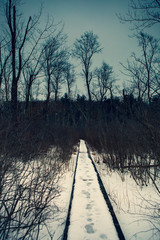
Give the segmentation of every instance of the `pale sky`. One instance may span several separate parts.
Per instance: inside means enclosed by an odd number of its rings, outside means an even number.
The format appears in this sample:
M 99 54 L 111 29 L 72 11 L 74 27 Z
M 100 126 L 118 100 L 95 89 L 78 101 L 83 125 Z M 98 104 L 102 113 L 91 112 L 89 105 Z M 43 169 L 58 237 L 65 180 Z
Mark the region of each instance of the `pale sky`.
M 120 72 L 121 69 L 120 62 L 124 63 L 134 50 L 136 46 L 136 42 L 135 39 L 130 38 L 131 32 L 127 24 L 122 24 L 116 15 L 116 13 L 120 13 L 125 14 L 127 11 L 129 0 L 63 0 L 45 0 L 43 3 L 44 8 L 43 11 L 44 15 L 47 14 L 54 18 L 55 23 L 57 23 L 61 20 L 64 25 L 64 31 L 68 36 L 68 45 L 72 47 L 73 43 L 75 39 L 80 37 L 85 31 L 92 31 L 98 35 L 100 44 L 103 48 L 103 52 L 100 54 L 94 56 L 93 63 L 93 68 L 101 66 L 103 60 L 113 67 L 116 78 L 119 78 L 123 83 L 123 76 Z M 40 5 L 40 1 L 36 0 L 27 0 L 25 6 L 25 11 L 30 14 L 34 13 L 38 11 Z M 76 62 L 77 66 L 80 62 Z
M 71 48 L 76 38 L 80 38 L 81 35 L 86 31 L 93 31 L 93 33 L 98 35 L 100 44 L 103 48 L 102 54 L 96 55 L 93 60 L 93 67 L 99 67 L 102 63 L 104 61 L 113 67 L 116 78 L 120 79 L 121 84 L 126 77 L 121 74 L 120 70 L 123 70 L 120 64 L 121 61 L 125 65 L 127 58 L 129 58 L 132 52 L 137 50 L 137 44 L 136 39 L 129 37 L 132 33 L 129 28 L 130 28 L 129 24 L 122 24 L 115 13 L 124 15 L 127 11 L 130 0 L 42 0 L 44 8 L 43 11 L 43 15 L 49 15 L 54 18 L 55 23 L 58 23 L 60 20 L 64 25 L 64 31 L 68 36 L 68 44 Z M 25 3 L 24 8 L 25 13 L 29 15 L 34 15 L 32 14 L 37 13 L 40 6 L 41 1 L 37 0 L 24 0 Z M 74 60 L 75 65 L 80 64 Z

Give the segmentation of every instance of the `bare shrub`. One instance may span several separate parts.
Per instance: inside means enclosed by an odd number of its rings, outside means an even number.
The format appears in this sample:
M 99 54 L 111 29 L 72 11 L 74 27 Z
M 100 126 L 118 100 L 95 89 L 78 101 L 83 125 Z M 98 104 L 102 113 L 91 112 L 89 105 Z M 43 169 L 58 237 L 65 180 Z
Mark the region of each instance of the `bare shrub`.
M 59 186 L 58 185 L 60 177 L 64 169 L 69 163 L 70 157 L 75 145 L 77 142 L 77 136 L 72 128 L 69 129 L 57 127 L 53 122 L 47 122 L 42 118 L 44 116 L 27 119 L 22 116 L 19 122 L 13 122 L 4 115 L 1 116 L 0 129 L 0 202 L 0 239 L 4 240 L 9 239 L 15 240 L 22 239 L 38 239 L 43 226 L 47 227 L 47 221 L 53 219 L 57 212 L 57 208 L 54 203 L 54 199 L 60 194 Z
M 151 118 L 150 120 L 149 112 L 147 112 L 147 117 L 142 115 L 140 121 L 133 117 L 129 119 L 124 116 L 121 120 L 116 118 L 110 121 L 97 124 L 97 126 L 89 126 L 87 132 L 86 139 L 91 147 L 95 148 L 103 157 L 103 161 L 111 168 L 116 168 L 123 172 L 125 168 L 130 171 L 132 176 L 139 185 L 147 185 L 150 180 L 149 172 L 155 175 L 153 178 L 156 182 L 157 175 L 159 171 L 158 169 L 159 163 L 159 150 L 158 146 L 159 144 L 157 130 L 159 133 L 159 128 L 156 119 Z
M 40 228 L 50 216 L 54 217 L 54 212 L 56 208 L 53 201 L 59 194 L 58 181 L 60 171 L 62 164 L 59 158 L 60 153 L 55 148 L 54 152 L 53 150 L 47 155 L 43 157 L 25 162 L 13 158 L 9 169 L 5 173 L 2 179 L 1 185 L 0 204 L 0 216 L 1 214 L 0 227 L 1 230 L 0 235 L 0 239 L 38 239 Z

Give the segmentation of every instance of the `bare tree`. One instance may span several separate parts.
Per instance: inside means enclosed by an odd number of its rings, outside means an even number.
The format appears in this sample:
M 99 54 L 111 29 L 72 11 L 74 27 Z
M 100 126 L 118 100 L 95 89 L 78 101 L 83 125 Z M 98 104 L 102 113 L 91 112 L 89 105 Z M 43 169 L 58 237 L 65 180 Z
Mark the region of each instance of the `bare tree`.
M 68 57 L 68 54 L 66 50 L 65 49 L 61 49 L 63 50 L 60 50 L 58 54 L 59 54 L 59 56 L 57 60 L 53 65 L 53 70 L 54 68 L 52 79 L 52 90 L 54 94 L 54 98 L 55 102 L 58 100 L 60 89 L 61 91 L 62 86 L 65 82 L 64 74 L 66 69 L 66 65 Z
M 51 37 L 45 42 L 44 47 L 44 58 L 42 64 L 44 72 L 46 77 L 47 87 L 46 107 L 46 111 L 47 111 L 49 102 L 50 100 L 51 93 L 54 91 L 55 96 L 55 100 L 57 100 L 59 87 L 63 81 L 62 80 L 62 73 L 64 70 L 64 66 L 66 62 L 66 55 L 67 57 L 66 51 L 63 47 L 64 44 L 66 39 L 66 36 L 62 34 L 61 30 L 58 34 L 53 37 Z
M 5 98 L 6 102 L 10 101 L 11 97 L 11 78 L 12 74 L 11 65 L 11 60 L 10 62 L 11 58 L 8 63 L 7 65 L 6 63 L 6 65 L 3 72 L 3 80 L 2 84 L 4 89 Z
M 30 16 L 24 29 L 23 35 L 18 33 L 20 33 L 20 28 L 19 24 L 20 18 L 17 14 L 16 8 L 17 8 L 16 2 L 12 0 L 7 0 L 5 8 L 6 14 L 7 23 L 10 35 L 11 45 L 12 68 L 12 83 L 11 96 L 12 108 L 14 112 L 16 111 L 17 107 L 17 99 L 18 85 L 18 81 L 19 81 L 22 69 L 22 51 L 24 47 L 25 43 L 27 39 L 27 36 L 33 25 L 31 23 L 32 20 Z
M 125 65 L 121 63 L 121 64 L 124 69 L 124 71 L 122 73 L 128 77 L 131 78 L 131 86 L 138 99 L 138 101 L 140 101 L 144 98 L 146 91 L 147 90 L 146 85 L 143 81 L 144 77 L 144 66 L 139 65 L 134 59 L 130 61 L 128 60 L 127 59 L 127 64 Z
M 92 59 L 94 55 L 94 54 L 99 53 L 103 50 L 102 49 L 98 40 L 98 36 L 93 33 L 94 32 L 88 31 L 90 32 L 86 32 L 82 35 L 81 35 L 80 39 L 76 39 L 76 40 L 74 43 L 73 56 L 80 60 L 81 61 L 83 74 L 85 78 L 85 81 L 87 89 L 89 101 L 91 101 L 91 95 L 90 86 L 92 78 L 92 74 L 91 69 Z
M 4 76 L 4 74 L 6 67 L 7 64 L 11 55 L 11 50 L 10 52 L 6 54 L 6 46 L 3 46 L 3 41 L 1 41 L 0 44 L 0 89 L 1 91 L 1 87 Z
M 69 63 L 67 63 L 66 66 L 64 74 L 64 77 L 66 81 L 67 85 L 67 93 L 69 100 L 71 97 L 71 96 L 72 90 L 71 92 L 72 87 L 75 82 L 75 72 L 73 67 L 74 66 Z
M 103 62 L 101 67 L 95 69 L 95 81 L 93 87 L 94 88 L 92 93 L 96 98 L 98 100 L 103 101 L 105 98 L 107 93 L 109 92 L 112 99 L 112 92 L 113 84 L 115 81 L 115 79 L 113 77 L 113 71 L 112 67 L 107 64 L 108 63 Z
M 43 50 L 39 51 L 39 52 L 38 56 L 33 56 L 32 59 L 29 60 L 26 65 L 22 72 L 23 72 L 23 76 L 25 84 L 25 98 L 26 104 L 25 108 L 27 111 L 28 107 L 31 93 L 32 86 L 35 81 L 39 75 L 42 70 L 42 66 L 41 62 L 43 54 Z
M 125 17 L 121 16 L 119 16 L 122 21 L 125 22 L 133 23 L 134 24 L 134 28 L 139 30 L 140 28 L 141 30 L 145 28 L 151 27 L 156 24 L 159 24 L 160 22 L 160 0 L 147 0 L 143 1 L 139 0 L 130 0 L 130 4 L 129 7 L 128 12 Z
M 50 34 L 54 32 L 55 27 L 52 22 L 48 21 L 43 29 L 38 27 L 38 24 L 40 20 L 42 9 L 40 9 L 40 12 L 32 17 L 32 19 L 30 15 L 26 24 L 25 23 L 22 17 L 23 15 L 19 13 L 19 8 L 21 0 L 20 1 L 12 0 L 4 0 L 4 5 L 6 21 L 6 26 L 4 26 L 4 39 L 7 41 L 9 52 L 11 52 L 11 66 L 12 70 L 11 91 L 11 97 L 12 111 L 15 120 L 16 118 L 16 114 L 18 98 L 18 84 L 20 80 L 22 71 L 25 66 L 32 56 L 35 56 L 38 46 L 45 38 L 50 36 Z
M 159 94 L 159 72 L 158 68 L 159 64 L 159 48 L 158 41 L 151 36 L 147 34 L 145 34 L 141 32 L 137 37 L 139 46 L 141 49 L 141 56 L 137 57 L 135 53 L 132 54 L 132 62 L 128 61 L 127 66 L 122 65 L 128 74 L 132 79 L 133 84 L 134 82 L 134 88 L 135 86 L 138 91 L 138 97 L 139 99 L 143 97 L 146 93 L 146 96 L 149 103 L 151 101 L 151 97 L 155 94 Z

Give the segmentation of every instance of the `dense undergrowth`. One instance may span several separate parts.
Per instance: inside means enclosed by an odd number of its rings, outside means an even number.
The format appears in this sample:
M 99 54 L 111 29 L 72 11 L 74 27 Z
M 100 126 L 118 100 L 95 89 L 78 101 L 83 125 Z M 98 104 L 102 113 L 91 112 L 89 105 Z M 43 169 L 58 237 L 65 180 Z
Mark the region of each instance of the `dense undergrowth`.
M 59 179 L 63 173 L 65 168 L 67 172 L 70 161 L 71 155 L 79 139 L 73 132 L 73 128 L 63 127 L 55 124 L 43 117 L 38 116 L 38 117 L 33 116 L 29 118 L 21 115 L 17 116 L 17 121 L 15 122 L 6 114 L 2 114 L 0 124 L 0 206 L 0 239 L 4 240 L 9 239 L 38 239 L 42 228 L 47 227 L 47 222 L 49 219 L 53 219 L 57 209 L 54 203 L 54 199 L 60 194 Z
M 48 218 L 54 218 L 55 207 L 53 203 L 55 198 L 60 194 L 58 183 L 62 173 L 61 169 L 68 165 L 72 153 L 80 138 L 82 138 L 95 150 L 100 154 L 105 164 L 111 169 L 118 169 L 119 172 L 130 171 L 131 175 L 139 185 L 146 185 L 151 181 L 154 185 L 157 192 L 160 193 L 158 185 L 159 177 L 160 155 L 160 104 L 159 99 L 155 99 L 149 104 L 143 102 L 139 102 L 131 96 L 125 99 L 109 99 L 103 102 L 91 102 L 87 101 L 82 97 L 74 101 L 64 98 L 56 102 L 51 102 L 47 114 L 43 109 L 43 102 L 31 102 L 27 112 L 23 108 L 23 103 L 20 102 L 16 117 L 13 119 L 5 104 L 1 106 L 0 121 L 0 210 L 1 217 L 0 224 L 1 233 L 0 239 L 38 239 L 41 227 L 45 225 Z
M 158 101 L 154 101 L 150 104 L 134 101 L 131 104 L 130 100 L 129 102 L 121 102 L 121 105 L 117 105 L 113 107 L 112 111 L 108 114 L 106 114 L 106 118 L 102 118 L 95 122 L 91 122 L 87 125 L 86 130 L 86 140 L 90 146 L 100 154 L 103 159 L 103 162 L 107 164 L 111 169 L 117 169 L 122 172 L 126 171 L 130 171 L 137 184 L 143 185 L 147 185 L 149 181 L 154 183 L 159 193 L 159 189 L 156 185 L 156 182 L 159 181 L 160 159 L 160 126 L 159 122 L 160 118 L 160 106 Z

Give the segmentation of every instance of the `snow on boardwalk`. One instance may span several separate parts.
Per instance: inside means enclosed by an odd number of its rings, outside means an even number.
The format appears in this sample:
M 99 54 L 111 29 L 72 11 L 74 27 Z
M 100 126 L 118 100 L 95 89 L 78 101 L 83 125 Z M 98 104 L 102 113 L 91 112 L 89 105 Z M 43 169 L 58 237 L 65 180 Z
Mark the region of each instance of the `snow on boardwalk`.
M 102 194 L 98 183 L 97 176 L 90 159 L 89 160 L 85 142 L 81 139 L 80 146 L 80 150 L 77 169 L 75 181 L 75 186 L 73 199 L 70 220 L 70 224 L 68 232 L 68 240 L 99 240 L 104 239 L 111 240 L 115 240 L 119 239 L 116 232 L 115 228 L 113 224 L 112 218 Z

